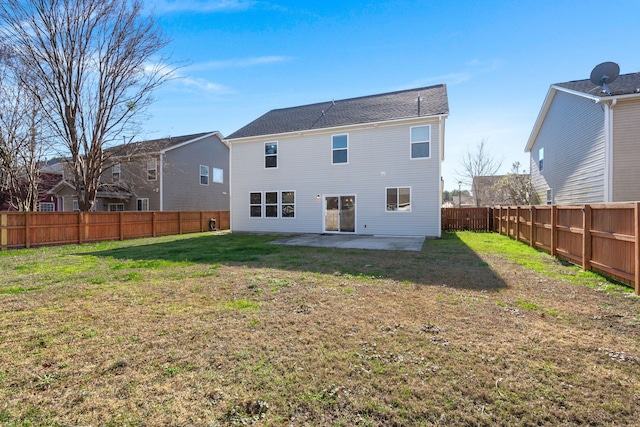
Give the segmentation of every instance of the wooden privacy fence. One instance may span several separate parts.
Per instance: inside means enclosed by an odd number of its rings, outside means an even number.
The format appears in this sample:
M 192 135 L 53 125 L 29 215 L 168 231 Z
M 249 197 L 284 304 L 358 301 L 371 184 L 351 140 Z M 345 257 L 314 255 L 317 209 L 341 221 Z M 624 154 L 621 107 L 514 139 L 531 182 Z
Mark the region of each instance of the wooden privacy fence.
M 593 270 L 620 281 L 633 285 L 636 294 L 640 294 L 640 217 L 640 202 L 632 203 L 616 203 L 568 206 L 549 205 L 483 208 L 442 208 L 442 230 L 453 230 L 488 231 L 485 224 L 489 224 L 489 230 L 505 235 L 556 256 L 560 257 L 580 266 L 585 270 Z M 486 218 L 480 218 L 484 214 Z
M 492 226 L 492 222 L 493 216 L 489 207 L 479 207 L 477 208 L 442 208 L 441 213 L 441 225 L 443 231 L 460 231 L 464 230 L 479 231 L 493 231 Z
M 217 229 L 230 229 L 230 211 L 221 211 L 135 212 L 5 212 L 0 213 L 0 249 L 27 248 L 36 246 L 55 245 L 113 240 L 121 240 L 146 237 L 153 237 L 209 231 L 210 220 L 215 218 Z

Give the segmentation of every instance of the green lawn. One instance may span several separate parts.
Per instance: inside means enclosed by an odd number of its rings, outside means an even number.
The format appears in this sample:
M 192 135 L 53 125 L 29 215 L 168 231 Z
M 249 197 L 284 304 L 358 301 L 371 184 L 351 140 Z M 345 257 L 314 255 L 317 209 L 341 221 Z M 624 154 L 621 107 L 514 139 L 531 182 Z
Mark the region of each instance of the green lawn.
M 426 241 L 421 252 L 370 251 L 269 245 L 277 237 L 210 233 L 118 242 L 0 252 L 0 425 L 17 426 L 120 425 L 216 425 L 307 426 L 472 425 L 633 425 L 640 417 L 640 302 L 630 289 L 556 261 L 540 252 L 496 234 L 461 232 Z

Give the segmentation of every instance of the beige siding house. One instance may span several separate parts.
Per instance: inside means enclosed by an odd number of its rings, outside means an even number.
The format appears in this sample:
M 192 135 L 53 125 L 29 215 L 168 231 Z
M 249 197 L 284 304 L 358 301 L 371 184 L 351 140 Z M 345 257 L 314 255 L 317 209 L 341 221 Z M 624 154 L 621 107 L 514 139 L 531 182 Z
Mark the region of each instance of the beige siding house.
M 219 132 L 209 132 L 126 144 L 105 150 L 105 155 L 108 159 L 104 167 L 95 207 L 95 211 L 148 211 L 229 210 L 229 149 Z M 65 173 L 66 178 L 51 191 L 56 195 L 58 202 L 58 210 L 65 211 L 77 210 L 76 190 L 69 173 Z
M 269 112 L 227 137 L 231 150 L 231 230 L 238 232 L 365 234 L 373 235 L 440 236 L 441 171 L 444 149 L 444 123 L 449 113 L 446 86 L 438 85 L 428 87 L 275 110 Z
M 525 149 L 530 155 L 532 184 L 540 202 L 551 204 L 575 204 L 632 201 L 640 200 L 640 167 L 640 73 L 632 73 L 619 76 L 615 81 L 609 84 L 610 94 L 592 83 L 589 79 L 555 84 L 550 87 Z

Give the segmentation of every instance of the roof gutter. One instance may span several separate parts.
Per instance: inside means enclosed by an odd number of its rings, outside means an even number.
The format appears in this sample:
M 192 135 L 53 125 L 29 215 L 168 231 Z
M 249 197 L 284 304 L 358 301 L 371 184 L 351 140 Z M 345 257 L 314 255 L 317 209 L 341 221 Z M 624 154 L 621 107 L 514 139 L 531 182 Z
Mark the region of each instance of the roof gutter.
M 315 134 L 329 132 L 341 131 L 346 129 L 355 128 L 380 127 L 393 126 L 399 124 L 411 122 L 419 122 L 425 119 L 436 119 L 440 120 L 448 118 L 449 114 L 445 113 L 429 116 L 411 117 L 377 122 L 359 123 L 324 128 L 300 130 L 280 133 L 259 135 L 236 138 L 228 138 L 223 141 L 228 143 L 235 142 L 248 142 L 258 140 L 262 140 L 266 138 L 276 138 L 306 134 Z

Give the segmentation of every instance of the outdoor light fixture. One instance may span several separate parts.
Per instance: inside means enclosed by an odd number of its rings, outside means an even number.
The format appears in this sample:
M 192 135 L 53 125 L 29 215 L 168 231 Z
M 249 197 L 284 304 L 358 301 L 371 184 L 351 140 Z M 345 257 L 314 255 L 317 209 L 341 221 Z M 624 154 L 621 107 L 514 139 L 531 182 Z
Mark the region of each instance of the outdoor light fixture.
M 318 200 L 320 200 L 320 196 L 318 193 L 316 196 L 317 201 Z

